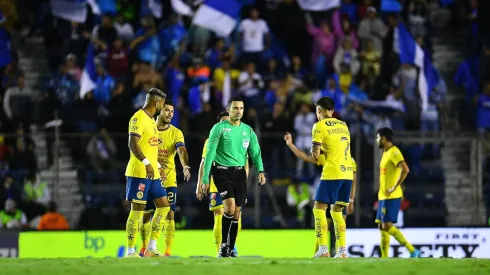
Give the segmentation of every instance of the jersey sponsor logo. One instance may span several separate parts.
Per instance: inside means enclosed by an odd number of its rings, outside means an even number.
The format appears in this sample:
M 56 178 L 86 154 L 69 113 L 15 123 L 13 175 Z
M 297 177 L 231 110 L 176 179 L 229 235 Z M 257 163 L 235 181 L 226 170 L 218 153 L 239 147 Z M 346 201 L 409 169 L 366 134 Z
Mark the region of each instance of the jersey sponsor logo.
M 166 155 L 164 156 L 168 155 L 168 150 L 166 149 L 159 149 L 158 152 L 159 155 Z
M 138 120 L 137 118 L 133 118 L 131 121 L 132 124 L 136 124 Z
M 223 191 L 225 192 L 220 193 L 220 197 L 223 198 L 227 195 L 227 191 Z
M 340 171 L 343 172 L 349 171 L 353 171 L 353 167 L 350 167 L 342 165 L 340 167 Z
M 158 138 L 156 137 L 151 137 L 148 141 L 148 142 L 150 145 L 151 146 L 158 146 Z
M 164 141 L 160 138 L 158 138 L 158 145 L 161 145 L 163 142 Z
M 137 192 L 136 196 L 138 199 L 142 199 L 143 197 L 143 193 L 144 192 L 141 191 Z
M 250 141 L 248 140 L 243 140 L 243 148 L 248 149 Z
M 342 121 L 327 121 L 324 123 L 328 126 L 334 126 L 339 124 L 342 125 L 346 125 L 346 123 Z
M 139 183 L 138 188 L 139 191 L 144 191 L 145 189 L 145 184 L 141 183 Z

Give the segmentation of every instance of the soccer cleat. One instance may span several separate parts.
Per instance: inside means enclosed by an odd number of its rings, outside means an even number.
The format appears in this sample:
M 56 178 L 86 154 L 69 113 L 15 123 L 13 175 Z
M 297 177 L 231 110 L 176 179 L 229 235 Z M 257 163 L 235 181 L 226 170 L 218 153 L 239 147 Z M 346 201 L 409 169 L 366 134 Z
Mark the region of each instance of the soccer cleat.
M 234 253 L 235 257 L 238 257 L 238 252 L 235 244 L 233 251 L 232 252 Z
M 162 255 L 158 250 L 146 250 L 144 254 L 144 257 L 164 257 L 163 253 Z
M 410 255 L 410 258 L 420 258 L 421 256 L 421 251 L 419 249 L 415 249 Z
M 168 253 L 166 253 L 165 252 L 164 257 L 170 257 L 172 256 Z
M 141 248 L 140 253 L 139 251 L 139 256 L 141 257 L 145 257 L 144 256 L 146 249 L 145 248 Z
M 142 258 L 135 252 L 133 253 L 132 253 L 125 255 L 125 258 Z
M 237 255 L 234 250 L 231 250 L 229 254 L 229 257 L 232 258 L 237 257 Z
M 348 258 L 348 257 L 347 253 L 343 252 L 344 253 L 337 253 L 334 258 Z
M 218 257 L 221 258 L 229 257 L 230 252 L 229 251 L 229 245 L 226 243 L 222 243 L 220 247 Z
M 313 258 L 329 258 L 330 256 L 329 252 L 324 252 L 319 249 L 316 253 Z

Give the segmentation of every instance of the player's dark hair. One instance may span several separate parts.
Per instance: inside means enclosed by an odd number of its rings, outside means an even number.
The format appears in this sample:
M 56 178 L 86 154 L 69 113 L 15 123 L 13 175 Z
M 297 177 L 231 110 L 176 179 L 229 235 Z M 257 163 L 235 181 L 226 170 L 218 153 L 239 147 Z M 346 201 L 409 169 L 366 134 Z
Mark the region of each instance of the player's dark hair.
M 164 104 L 167 105 L 175 107 L 175 106 L 171 100 L 166 99 Z
M 385 137 L 385 139 L 389 142 L 393 142 L 393 133 L 392 129 L 388 128 L 389 127 L 385 127 L 377 130 L 377 135 L 378 133 L 380 137 Z
M 330 97 L 326 96 L 321 98 L 315 103 L 315 106 L 319 107 L 323 110 L 330 110 L 328 111 L 334 110 L 334 100 Z
M 232 102 L 244 102 L 244 100 L 240 97 L 232 97 L 228 100 L 227 107 L 229 108 L 231 106 Z
M 166 98 L 166 94 L 161 90 L 157 88 L 151 88 L 148 90 L 148 94 L 155 95 L 159 96 L 163 98 Z
M 217 121 L 220 122 L 221 118 L 225 116 L 229 116 L 229 113 L 226 111 L 224 111 L 220 113 L 217 117 Z

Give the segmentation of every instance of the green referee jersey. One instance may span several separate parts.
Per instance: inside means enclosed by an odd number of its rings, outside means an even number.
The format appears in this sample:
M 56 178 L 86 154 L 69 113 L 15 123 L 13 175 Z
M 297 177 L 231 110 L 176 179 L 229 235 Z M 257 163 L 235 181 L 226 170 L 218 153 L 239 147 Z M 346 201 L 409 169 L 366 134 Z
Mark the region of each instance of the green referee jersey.
M 228 120 L 215 124 L 210 133 L 207 146 L 202 183 L 208 185 L 210 172 L 213 161 L 220 165 L 229 167 L 236 166 L 245 166 L 247 159 L 247 154 L 249 155 L 259 172 L 263 172 L 263 166 L 260 147 L 256 134 L 250 126 L 242 122 L 237 126 L 232 125 Z

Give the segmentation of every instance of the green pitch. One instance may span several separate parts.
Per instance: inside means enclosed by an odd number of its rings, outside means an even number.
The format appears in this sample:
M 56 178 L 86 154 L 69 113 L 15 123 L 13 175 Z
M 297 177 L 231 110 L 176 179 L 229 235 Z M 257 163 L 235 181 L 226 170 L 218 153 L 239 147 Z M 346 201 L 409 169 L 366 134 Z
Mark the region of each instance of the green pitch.
M 264 275 L 275 274 L 292 274 L 296 275 L 325 274 L 339 275 L 343 274 L 354 275 L 372 274 L 381 275 L 387 275 L 452 274 L 456 275 L 465 274 L 481 275 L 490 274 L 490 260 L 472 259 L 391 259 L 367 258 L 335 259 L 279 259 L 245 258 L 229 259 L 201 258 L 169 259 L 165 258 L 123 259 L 118 258 L 108 259 L 0 259 L 0 275 L 18 274 L 27 275 L 61 274 L 80 275 L 105 275 L 166 274 L 173 275 L 196 274 L 225 275 L 258 274 Z

